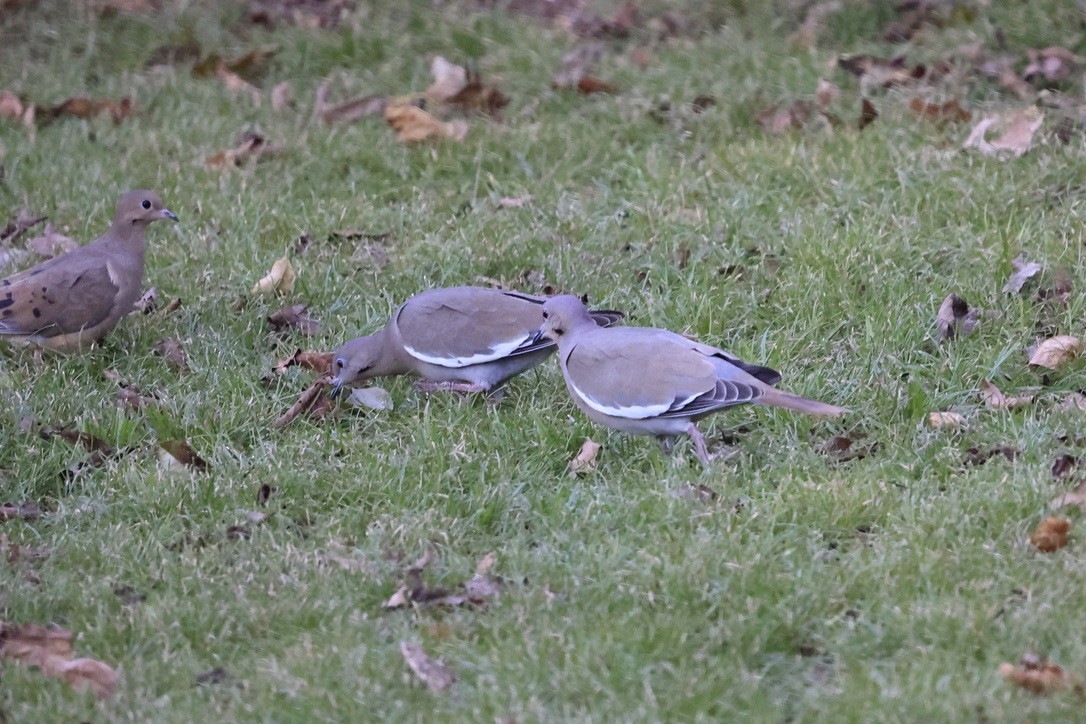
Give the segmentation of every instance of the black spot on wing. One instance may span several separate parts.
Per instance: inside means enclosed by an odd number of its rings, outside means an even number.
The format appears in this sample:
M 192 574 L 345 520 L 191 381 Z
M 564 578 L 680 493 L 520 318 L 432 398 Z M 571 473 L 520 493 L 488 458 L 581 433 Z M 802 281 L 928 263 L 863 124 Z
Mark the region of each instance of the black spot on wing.
M 0 309 L 3 309 L 12 306 L 14 303 L 12 292 L 8 292 L 4 299 L 0 300 Z
M 5 317 L 10 317 L 13 313 L 13 311 L 9 309 L 2 311 L 2 316 Z
M 41 316 L 41 311 L 39 308 L 35 307 L 36 308 L 33 308 L 32 312 L 35 318 L 40 318 Z

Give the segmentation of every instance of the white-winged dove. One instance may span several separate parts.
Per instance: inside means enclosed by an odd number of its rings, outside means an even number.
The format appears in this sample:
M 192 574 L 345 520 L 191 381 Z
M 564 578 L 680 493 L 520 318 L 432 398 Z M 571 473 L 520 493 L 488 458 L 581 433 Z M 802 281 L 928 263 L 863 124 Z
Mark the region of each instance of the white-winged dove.
M 411 374 L 422 379 L 416 385 L 424 391 L 490 392 L 513 377 L 539 364 L 556 349 L 554 342 L 536 337 L 542 318 L 541 311 L 546 298 L 510 291 L 466 286 L 428 290 L 409 299 L 400 306 L 383 329 L 371 335 L 350 340 L 333 354 L 332 394 L 353 382 L 377 377 Z M 623 316 L 617 311 L 585 311 L 591 324 L 607 326 L 615 323 Z
M 137 190 L 124 193 L 118 201 L 113 223 L 104 235 L 91 243 L 0 281 L 0 340 L 65 353 L 87 349 L 114 328 L 120 320 L 132 310 L 141 293 L 144 273 L 145 229 L 153 221 L 166 218 L 176 221 L 177 217 L 163 206 L 158 196 L 150 191 Z
M 703 437 L 695 421 L 726 407 L 747 403 L 775 406 L 817 415 L 840 415 L 848 410 L 774 389 L 781 376 L 770 368 L 745 363 L 731 354 L 662 329 L 639 327 L 600 328 L 577 297 L 566 295 L 549 299 L 543 306 L 544 321 L 538 336 L 557 341 L 562 372 L 569 392 L 577 406 L 593 421 L 626 433 L 656 436 L 665 445 L 682 432 L 692 437 L 698 457 L 706 464 L 711 460 Z

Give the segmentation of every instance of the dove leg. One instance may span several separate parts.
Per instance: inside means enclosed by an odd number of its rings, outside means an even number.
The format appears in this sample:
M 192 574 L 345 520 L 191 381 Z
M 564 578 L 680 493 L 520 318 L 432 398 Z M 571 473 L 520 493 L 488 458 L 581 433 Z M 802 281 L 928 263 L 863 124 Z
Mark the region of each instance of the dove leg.
M 442 382 L 436 382 L 428 380 L 419 380 L 415 382 L 415 386 L 418 391 L 428 393 L 446 391 L 469 393 L 485 392 L 488 388 L 482 385 L 473 383 L 448 381 Z
M 685 432 L 690 436 L 694 444 L 696 453 L 698 457 L 706 467 L 711 463 L 711 458 L 708 452 L 704 437 L 700 432 L 694 423 L 690 423 Z
M 670 435 L 656 435 L 656 439 L 662 451 L 666 455 L 671 455 L 674 449 L 675 437 Z

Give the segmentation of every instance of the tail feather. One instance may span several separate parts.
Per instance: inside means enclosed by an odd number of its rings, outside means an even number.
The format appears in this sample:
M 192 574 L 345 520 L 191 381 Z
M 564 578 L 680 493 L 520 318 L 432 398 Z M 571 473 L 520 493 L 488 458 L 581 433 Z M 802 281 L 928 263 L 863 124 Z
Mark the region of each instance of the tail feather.
M 822 416 L 836 416 L 849 412 L 848 409 L 795 395 L 772 387 L 766 387 L 764 395 L 756 402 L 759 404 L 783 408 L 804 413 Z

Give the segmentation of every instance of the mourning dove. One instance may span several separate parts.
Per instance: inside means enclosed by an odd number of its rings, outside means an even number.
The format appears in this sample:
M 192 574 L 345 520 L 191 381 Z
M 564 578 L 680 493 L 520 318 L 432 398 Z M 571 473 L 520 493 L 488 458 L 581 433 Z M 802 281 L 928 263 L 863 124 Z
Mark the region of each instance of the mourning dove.
M 542 321 L 541 310 L 546 298 L 516 292 L 476 287 L 450 287 L 425 291 L 403 302 L 382 331 L 349 341 L 334 353 L 332 395 L 344 385 L 376 377 L 410 374 L 423 378 L 416 385 L 423 391 L 489 392 L 513 377 L 539 364 L 556 349 L 553 342 L 535 337 Z M 621 319 L 621 313 L 608 311 L 584 312 L 593 325 L 607 326 Z
M 775 406 L 817 415 L 839 415 L 848 410 L 774 389 L 781 376 L 770 368 L 748 364 L 723 351 L 662 329 L 639 327 L 600 328 L 578 298 L 566 295 L 549 299 L 543 306 L 544 321 L 538 336 L 557 341 L 561 368 L 568 390 L 577 406 L 593 421 L 626 433 L 656 436 L 666 448 L 677 435 L 684 432 L 692 438 L 698 458 L 707 465 L 710 459 L 705 441 L 694 422 L 726 407 L 746 403 Z
M 151 191 L 128 191 L 120 197 L 112 225 L 103 236 L 85 246 L 54 258 L 0 281 L 0 340 L 65 353 L 87 349 L 114 328 L 121 318 L 130 312 L 141 293 L 144 271 L 144 230 L 152 221 L 167 218 L 177 221 L 177 217 L 163 206 L 158 196 Z

